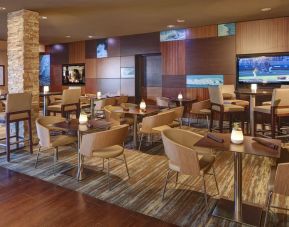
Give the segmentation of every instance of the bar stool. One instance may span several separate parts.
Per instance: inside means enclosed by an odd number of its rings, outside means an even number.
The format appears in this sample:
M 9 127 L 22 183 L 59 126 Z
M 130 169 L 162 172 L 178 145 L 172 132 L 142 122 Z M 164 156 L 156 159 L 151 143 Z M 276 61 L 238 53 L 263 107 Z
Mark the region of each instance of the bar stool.
M 257 118 L 260 114 L 263 117 L 269 116 L 271 120 L 271 138 L 275 138 L 276 136 L 276 125 L 278 126 L 278 133 L 280 134 L 281 123 L 280 119 L 283 117 L 288 117 L 289 115 L 289 88 L 285 89 L 286 88 L 281 88 L 277 89 L 274 89 L 272 94 L 272 98 L 271 105 L 256 106 L 254 109 L 254 135 L 256 136 L 257 134 L 262 136 L 267 137 L 264 133 L 265 131 L 264 127 L 263 127 L 262 134 L 257 133 Z M 262 122 L 262 126 L 265 123 L 263 122 Z M 278 119 L 278 123 L 277 125 L 276 123 Z
M 13 94 L 7 94 L 7 101 L 6 108 L 5 112 L 0 112 L 0 122 L 5 123 L 6 129 L 6 138 L 1 138 L 0 140 L 6 140 L 6 144 L 0 144 L 0 146 L 6 147 L 7 162 L 11 161 L 10 160 L 10 153 L 11 149 L 10 146 L 16 144 L 18 150 L 19 148 L 19 143 L 29 141 L 30 151 L 31 155 L 33 152 L 32 129 L 31 120 L 31 114 L 32 94 L 30 93 L 17 93 Z M 29 138 L 25 140 L 24 138 L 19 136 L 19 122 L 28 120 L 28 130 Z M 15 122 L 16 135 L 11 137 L 10 133 L 10 124 Z M 16 142 L 11 143 L 10 138 L 16 138 Z
M 62 117 L 66 117 L 68 120 L 70 116 L 70 113 L 75 112 L 76 114 L 76 118 L 78 118 L 80 113 L 80 103 L 81 89 L 66 89 L 65 91 L 64 89 L 62 96 L 62 100 L 60 104 L 57 104 L 49 105 L 47 109 L 48 115 L 50 115 L 50 113 L 54 113 L 55 116 L 57 114 L 55 113 L 60 113 Z
M 228 115 L 229 119 L 229 129 L 231 132 L 232 128 L 232 117 L 237 114 L 239 114 L 241 119 L 242 128 L 244 131 L 244 107 L 239 105 L 231 104 L 224 103 L 222 91 L 221 87 L 213 86 L 215 87 L 209 87 L 209 93 L 211 104 L 211 110 L 210 127 L 210 131 L 214 130 L 213 129 L 213 122 L 215 113 L 219 113 L 219 130 L 222 134 L 223 130 L 223 127 L 224 115 Z

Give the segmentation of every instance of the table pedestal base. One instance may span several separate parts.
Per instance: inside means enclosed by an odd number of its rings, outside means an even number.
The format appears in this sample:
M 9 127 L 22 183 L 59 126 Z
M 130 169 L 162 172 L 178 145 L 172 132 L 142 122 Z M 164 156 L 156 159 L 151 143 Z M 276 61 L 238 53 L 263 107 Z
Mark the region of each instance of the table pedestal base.
M 96 176 L 97 176 L 97 172 L 91 169 L 85 168 L 84 167 L 79 180 L 83 180 L 89 177 Z M 77 175 L 78 169 L 77 167 L 74 167 L 70 169 L 63 172 L 61 173 L 67 176 L 73 177 L 73 178 L 77 179 Z
M 225 219 L 239 223 L 244 224 L 251 226 L 260 226 L 261 219 L 262 215 L 262 208 L 259 207 L 246 204 L 242 203 L 242 215 L 241 219 L 237 220 L 235 216 L 234 207 L 234 201 L 232 201 L 221 198 L 217 203 L 217 204 L 212 214 L 213 216 Z

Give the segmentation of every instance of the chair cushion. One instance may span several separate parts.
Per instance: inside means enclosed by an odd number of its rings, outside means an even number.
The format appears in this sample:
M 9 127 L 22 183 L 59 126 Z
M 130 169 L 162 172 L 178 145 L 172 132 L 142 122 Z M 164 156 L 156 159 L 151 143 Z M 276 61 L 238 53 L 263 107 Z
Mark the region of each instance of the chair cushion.
M 26 113 L 20 113 L 18 114 L 14 114 L 10 115 L 10 120 L 16 120 L 26 118 L 28 118 L 28 114 Z M 0 121 L 1 123 L 5 123 L 6 121 L 6 113 L 4 112 L 0 112 Z
M 124 153 L 124 148 L 122 146 L 118 145 L 113 145 L 115 146 L 112 146 L 100 149 L 101 150 L 94 150 L 93 152 L 93 156 L 101 158 L 113 158 L 119 156 Z
M 211 114 L 211 110 L 209 109 L 201 109 L 200 112 L 202 114 L 207 114 L 205 115 Z
M 72 144 L 77 141 L 77 137 L 64 135 L 60 135 L 58 136 L 52 137 L 52 141 L 53 140 L 51 144 L 52 147 L 65 146 L 71 144 Z
M 256 106 L 254 109 L 254 111 L 267 114 L 271 114 L 271 106 Z M 288 114 L 289 116 L 289 108 L 284 108 L 282 109 L 277 109 L 276 113 L 279 114 Z
M 168 126 L 172 128 L 177 127 L 179 127 L 181 125 L 180 122 L 181 121 L 175 120 L 170 124 Z
M 162 131 L 166 129 L 170 129 L 171 127 L 167 125 L 162 125 L 164 126 L 160 126 L 152 128 L 153 131 L 161 133 Z
M 231 104 L 224 104 L 224 112 L 242 112 L 244 111 L 244 107 L 242 106 L 235 105 Z M 212 109 L 218 111 L 220 111 L 220 107 L 218 106 L 214 106 L 216 105 L 212 106 Z
M 48 106 L 47 110 L 50 111 L 55 112 L 53 111 L 57 112 L 61 112 L 61 104 L 56 104 L 58 105 L 52 105 Z M 65 107 L 65 111 L 72 111 L 77 109 L 75 105 L 71 106 L 67 106 Z
M 226 100 L 225 99 L 224 104 L 231 104 L 240 106 L 244 107 L 249 106 L 249 102 L 245 100 L 234 99 L 232 100 Z
M 267 102 L 262 102 L 262 105 L 267 105 L 271 106 L 272 102 L 270 101 L 265 101 Z

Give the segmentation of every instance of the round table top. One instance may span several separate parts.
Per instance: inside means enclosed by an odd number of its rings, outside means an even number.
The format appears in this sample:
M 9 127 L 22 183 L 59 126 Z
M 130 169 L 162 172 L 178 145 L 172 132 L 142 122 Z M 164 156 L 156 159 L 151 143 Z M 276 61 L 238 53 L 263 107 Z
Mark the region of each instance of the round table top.
M 234 92 L 238 94 L 253 95 L 272 95 L 272 92 L 274 91 L 267 89 L 269 90 L 264 90 L 258 89 L 255 91 L 250 90 L 252 89 L 239 89 Z
M 41 96 L 45 96 L 58 95 L 62 95 L 62 92 L 42 92 L 38 94 Z

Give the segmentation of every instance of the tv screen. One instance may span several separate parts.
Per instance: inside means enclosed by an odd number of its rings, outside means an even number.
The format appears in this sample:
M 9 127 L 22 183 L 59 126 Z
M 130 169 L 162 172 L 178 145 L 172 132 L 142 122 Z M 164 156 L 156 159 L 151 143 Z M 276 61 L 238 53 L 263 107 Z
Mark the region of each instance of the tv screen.
M 85 64 L 68 64 L 62 66 L 62 84 L 65 85 L 84 85 L 85 83 Z
M 270 55 L 256 56 L 257 55 L 237 56 L 237 75 L 239 83 L 258 84 L 272 84 L 285 83 L 289 83 L 289 54 Z
M 49 86 L 50 84 L 50 55 L 48 54 L 41 54 L 39 58 L 39 80 L 40 86 Z

